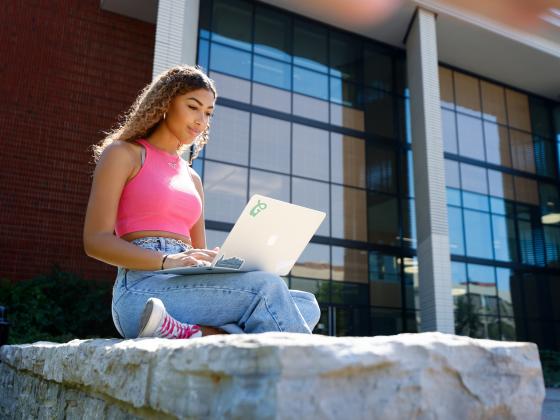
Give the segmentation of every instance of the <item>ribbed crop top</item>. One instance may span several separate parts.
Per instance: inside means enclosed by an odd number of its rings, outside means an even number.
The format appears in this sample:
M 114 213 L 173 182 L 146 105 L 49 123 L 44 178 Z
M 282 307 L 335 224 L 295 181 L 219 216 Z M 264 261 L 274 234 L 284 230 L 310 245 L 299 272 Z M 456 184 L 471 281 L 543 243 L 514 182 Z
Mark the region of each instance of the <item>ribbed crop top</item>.
M 119 203 L 115 231 L 119 238 L 128 233 L 143 230 L 159 230 L 177 233 L 186 236 L 190 236 L 190 230 L 199 218 L 202 212 L 202 201 L 194 183 L 187 162 L 180 158 L 175 166 L 168 163 L 176 161 L 177 157 L 153 146 L 145 138 L 136 141 L 146 148 L 146 154 L 144 163 L 137 174 L 124 186 Z

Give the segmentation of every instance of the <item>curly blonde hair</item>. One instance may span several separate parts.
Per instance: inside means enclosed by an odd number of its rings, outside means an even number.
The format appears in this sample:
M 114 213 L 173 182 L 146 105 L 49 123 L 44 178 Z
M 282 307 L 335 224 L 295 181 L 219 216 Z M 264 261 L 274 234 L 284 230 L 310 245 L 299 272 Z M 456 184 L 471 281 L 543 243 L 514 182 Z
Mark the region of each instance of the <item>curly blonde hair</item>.
M 98 161 L 103 151 L 116 140 L 129 142 L 150 136 L 162 120 L 169 107 L 170 103 L 174 97 L 202 88 L 211 91 L 217 99 L 217 93 L 214 81 L 207 76 L 199 66 L 176 65 L 159 74 L 151 83 L 144 87 L 130 108 L 121 119 L 116 128 L 104 133 L 106 137 L 97 144 L 92 146 L 94 163 Z M 188 164 L 192 166 L 192 161 L 197 158 L 209 138 L 210 122 L 207 127 L 191 145 L 184 145 L 177 150 L 181 154 L 193 145 L 194 147 Z

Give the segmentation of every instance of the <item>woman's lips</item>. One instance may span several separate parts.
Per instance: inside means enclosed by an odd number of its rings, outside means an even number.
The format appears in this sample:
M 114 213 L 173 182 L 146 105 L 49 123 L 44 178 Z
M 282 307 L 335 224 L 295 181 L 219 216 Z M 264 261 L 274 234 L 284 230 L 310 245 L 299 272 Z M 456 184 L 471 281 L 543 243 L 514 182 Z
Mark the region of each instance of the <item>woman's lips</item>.
M 189 132 L 190 130 L 193 134 L 198 136 L 200 133 L 200 131 L 195 130 L 189 127 L 188 130 L 189 128 Z

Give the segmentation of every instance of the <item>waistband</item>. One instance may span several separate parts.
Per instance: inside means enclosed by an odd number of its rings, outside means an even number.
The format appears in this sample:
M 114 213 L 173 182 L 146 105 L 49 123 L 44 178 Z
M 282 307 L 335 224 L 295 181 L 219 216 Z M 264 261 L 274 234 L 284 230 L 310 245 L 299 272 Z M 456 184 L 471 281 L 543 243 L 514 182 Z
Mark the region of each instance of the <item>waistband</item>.
M 186 249 L 190 249 L 194 247 L 181 240 L 173 238 L 156 236 L 150 236 L 148 237 L 144 237 L 135 239 L 130 242 L 136 245 L 147 244 L 151 243 L 152 244 L 160 244 L 163 248 L 167 244 L 183 246 Z

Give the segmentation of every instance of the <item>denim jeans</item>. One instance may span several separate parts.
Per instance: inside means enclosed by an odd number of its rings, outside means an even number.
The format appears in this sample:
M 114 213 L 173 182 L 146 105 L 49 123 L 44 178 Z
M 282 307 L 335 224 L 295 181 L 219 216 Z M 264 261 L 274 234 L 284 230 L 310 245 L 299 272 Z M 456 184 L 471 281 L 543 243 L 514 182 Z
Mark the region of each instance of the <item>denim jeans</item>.
M 168 313 L 180 322 L 218 327 L 229 333 L 254 333 L 276 331 L 306 333 L 310 334 L 320 318 L 320 309 L 314 294 L 305 291 L 289 290 L 284 280 L 278 275 L 263 271 L 182 275 L 161 273 L 157 271 L 135 270 L 118 267 L 117 277 L 113 286 L 112 313 L 115 326 L 123 338 L 136 338 L 139 332 L 141 315 L 148 297 L 156 297 L 162 300 Z M 191 246 L 175 239 L 160 237 L 146 237 L 131 241 L 135 245 L 169 254 L 183 252 Z

